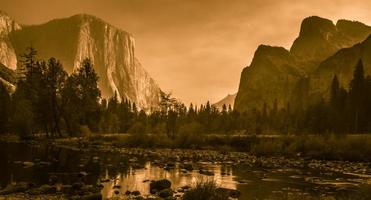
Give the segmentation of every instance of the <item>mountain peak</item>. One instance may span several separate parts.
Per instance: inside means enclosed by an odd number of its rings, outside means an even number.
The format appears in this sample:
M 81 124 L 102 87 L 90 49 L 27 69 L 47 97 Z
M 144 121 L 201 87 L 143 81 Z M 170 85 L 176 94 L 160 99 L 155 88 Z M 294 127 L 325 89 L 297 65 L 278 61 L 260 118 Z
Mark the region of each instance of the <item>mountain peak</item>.
M 312 16 L 304 19 L 301 25 L 301 29 L 299 35 L 294 42 L 290 50 L 291 53 L 297 58 L 304 61 L 309 61 L 314 63 L 318 63 L 322 61 L 326 58 L 334 53 L 341 48 L 349 47 L 356 43 L 365 39 L 371 31 L 371 28 L 363 24 L 358 22 L 354 22 L 346 20 L 340 20 L 335 24 L 330 20 L 316 16 Z
M 223 109 L 223 105 L 226 105 L 228 109 L 229 105 L 230 106 L 233 108 L 234 106 L 234 102 L 237 95 L 237 93 L 233 94 L 229 94 L 225 97 L 219 101 L 213 104 L 213 106 L 214 106 L 220 110 L 222 110 Z
M 332 21 L 328 19 L 323 18 L 316 16 L 312 16 L 304 19 L 301 24 L 300 32 L 299 37 L 303 37 L 307 36 L 311 37 L 317 35 L 323 35 L 323 34 L 328 32 L 332 32 L 336 31 L 336 27 Z
M 338 20 L 336 24 L 337 30 L 341 32 L 351 38 L 364 38 L 365 36 L 367 37 L 371 29 L 371 27 L 367 25 L 357 21 L 353 21 L 341 19 L 342 20 Z
M 302 22 L 299 35 L 295 40 L 289 51 L 281 47 L 276 47 L 265 45 L 260 45 L 256 51 L 250 66 L 245 68 L 242 72 L 238 93 L 235 102 L 235 108 L 242 111 L 254 108 L 261 108 L 263 102 L 270 104 L 276 99 L 279 99 L 278 106 L 282 106 L 289 102 L 295 104 L 297 101 L 293 95 L 299 81 L 307 79 L 318 67 L 320 63 L 341 49 L 350 47 L 364 40 L 369 36 L 368 41 L 371 39 L 371 28 L 359 22 L 344 20 L 337 21 L 336 25 L 330 20 L 316 16 L 306 17 Z M 322 82 L 317 85 L 326 85 L 326 83 Z M 368 56 L 367 59 L 371 60 Z
M 9 14 L 2 10 L 0 10 L 0 17 L 6 17 L 11 18 Z
M 255 53 L 254 57 L 257 57 L 271 55 L 269 56 L 278 55 L 285 55 L 289 52 L 285 48 L 276 46 L 264 45 L 259 45 Z
M 259 45 L 259 46 L 255 52 L 253 60 L 251 64 L 254 65 L 254 63 L 259 62 L 263 60 L 269 60 L 275 58 L 282 58 L 285 60 L 290 60 L 291 58 L 289 51 L 282 47 L 265 45 Z
M 13 18 L 12 18 L 5 12 L 0 10 L 0 34 L 2 33 L 3 35 L 6 34 L 10 33 L 11 31 L 16 30 L 20 28 L 21 28 L 20 25 L 15 22 Z
M 69 19 L 74 19 L 84 21 L 98 21 L 107 23 L 105 21 L 100 18 L 96 17 L 96 16 L 84 13 L 78 13 L 80 14 L 71 15 L 73 16 L 69 17 Z

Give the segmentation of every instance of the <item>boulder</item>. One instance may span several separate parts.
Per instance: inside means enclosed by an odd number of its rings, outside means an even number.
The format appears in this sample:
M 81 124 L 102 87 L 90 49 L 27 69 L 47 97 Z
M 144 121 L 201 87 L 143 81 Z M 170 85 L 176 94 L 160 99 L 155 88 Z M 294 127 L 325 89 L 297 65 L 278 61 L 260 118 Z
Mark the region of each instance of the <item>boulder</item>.
M 34 163 L 33 162 L 26 161 L 22 163 L 22 165 L 25 169 L 26 168 L 34 166 Z
M 164 179 L 160 180 L 154 181 L 150 183 L 150 193 L 154 194 L 155 193 L 165 189 L 169 189 L 171 187 L 171 183 L 170 181 L 166 179 Z
M 164 189 L 160 191 L 158 195 L 159 195 L 159 197 L 163 198 L 167 198 L 172 196 L 173 195 L 173 191 L 169 188 L 168 189 Z
M 72 185 L 62 185 L 60 191 L 65 194 L 68 194 L 72 192 Z
M 74 190 L 81 190 L 84 185 L 84 183 L 80 182 L 75 182 L 77 183 L 73 183 L 72 188 Z
M 183 166 L 183 168 L 189 171 L 192 171 L 194 169 L 192 165 L 193 164 L 188 163 L 184 163 Z
M 52 185 L 55 185 L 58 181 L 58 177 L 55 175 L 50 175 L 49 179 L 49 183 Z
M 14 185 L 12 184 L 7 185 L 3 190 L 0 190 L 0 195 L 6 195 L 20 192 L 24 192 L 32 187 L 32 184 L 24 182 L 21 182 Z
M 31 195 L 38 195 L 51 194 L 55 194 L 57 192 L 57 188 L 55 186 L 47 185 L 43 185 L 38 188 L 33 189 L 27 192 Z
M 87 176 L 89 174 L 87 173 L 88 172 L 82 171 L 78 173 L 78 177 L 82 178 Z

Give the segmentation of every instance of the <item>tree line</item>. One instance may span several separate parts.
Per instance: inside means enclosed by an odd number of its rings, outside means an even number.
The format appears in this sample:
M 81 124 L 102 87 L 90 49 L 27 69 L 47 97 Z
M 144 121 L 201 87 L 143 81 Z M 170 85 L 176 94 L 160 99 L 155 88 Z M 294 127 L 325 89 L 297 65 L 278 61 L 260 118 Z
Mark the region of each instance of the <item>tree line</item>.
M 2 112 L 0 128 L 0 132 L 16 133 L 22 137 L 26 137 L 42 133 L 48 136 L 62 136 L 62 130 L 72 135 L 79 131 L 80 125 L 85 125 L 89 127 L 93 130 L 98 130 L 96 125 L 99 121 L 99 107 L 100 91 L 97 86 L 98 78 L 89 59 L 85 59 L 77 70 L 70 75 L 64 70 L 62 65 L 56 58 L 51 58 L 46 61 L 36 59 L 37 51 L 30 46 L 21 57 L 21 65 L 18 70 L 18 78 L 16 90 L 10 95 L 6 90 L 3 84 L 0 84 L 0 108 Z
M 92 63 L 89 59 L 83 60 L 78 68 L 70 75 L 65 71 L 60 61 L 55 58 L 51 58 L 47 60 L 38 59 L 36 50 L 30 46 L 21 57 L 20 65 L 17 71 L 17 79 L 16 90 L 10 94 L 4 84 L 0 82 L 0 133 L 13 133 L 23 137 L 28 137 L 42 134 L 50 137 L 73 136 L 78 135 L 85 130 L 96 132 L 123 133 L 164 133 L 174 139 L 178 132 L 198 132 L 212 133 L 221 131 L 229 132 L 238 126 L 236 122 L 238 117 L 238 113 L 224 106 L 222 111 L 219 111 L 208 103 L 199 107 L 191 105 L 187 107 L 167 93 L 161 92 L 161 99 L 158 108 L 149 113 L 139 109 L 134 102 L 131 102 L 127 99 L 118 99 L 117 94 L 108 99 L 102 98 L 98 85 L 99 78 L 94 69 Z
M 347 88 L 341 85 L 336 74 L 334 74 L 333 79 L 328 81 L 331 82 L 328 94 L 316 101 L 308 102 L 310 98 L 308 95 L 309 85 L 309 79 L 299 80 L 296 90 L 296 97 L 294 102 L 287 102 L 287 106 L 277 109 L 277 100 L 274 101 L 272 106 L 268 106 L 265 102 L 260 110 L 253 109 L 250 113 L 256 116 L 251 120 L 255 121 L 250 128 L 252 127 L 258 132 L 264 131 L 268 132 L 291 133 L 302 133 L 319 134 L 334 133 L 338 134 L 347 133 L 365 133 L 371 131 L 371 75 L 365 75 L 363 61 L 359 60 L 356 65 L 353 72 L 353 76 Z
M 25 137 L 41 134 L 51 137 L 72 136 L 78 135 L 87 130 L 95 132 L 113 133 L 154 134 L 166 134 L 171 138 L 186 134 L 214 134 L 245 133 L 259 134 L 264 132 L 285 133 L 313 133 L 318 134 L 329 133 L 357 133 L 371 131 L 371 77 L 364 74 L 363 64 L 360 60 L 355 68 L 348 90 L 341 86 L 336 75 L 333 77 L 329 97 L 303 107 L 290 106 L 301 102 L 303 98 L 299 98 L 293 103 L 288 102 L 286 107 L 278 108 L 277 99 L 270 105 L 264 102 L 261 109 L 253 108 L 241 113 L 228 106 L 224 105 L 220 110 L 208 103 L 198 106 L 191 104 L 188 107 L 167 93 L 161 92 L 161 98 L 158 108 L 149 113 L 137 108 L 136 104 L 126 99 L 118 99 L 116 93 L 109 99 L 102 98 L 98 85 L 99 78 L 96 73 L 90 60 L 86 59 L 81 62 L 80 66 L 69 75 L 64 70 L 62 64 L 55 58 L 44 60 L 37 59 L 37 51 L 30 46 L 22 57 L 21 64 L 18 71 L 18 78 L 16 90 L 10 95 L 5 86 L 0 81 L 0 133 L 13 133 Z M 300 84 L 304 87 L 308 84 L 306 80 Z M 302 89 L 297 89 L 302 93 Z

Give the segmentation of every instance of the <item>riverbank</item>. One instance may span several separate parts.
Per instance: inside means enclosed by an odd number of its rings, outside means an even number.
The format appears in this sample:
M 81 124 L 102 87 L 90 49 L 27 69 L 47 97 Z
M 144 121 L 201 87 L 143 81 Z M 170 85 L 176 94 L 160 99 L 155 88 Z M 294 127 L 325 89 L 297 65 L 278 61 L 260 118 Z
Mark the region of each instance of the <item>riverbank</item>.
M 323 160 L 311 158 L 303 153 L 296 153 L 289 156 L 256 154 L 252 152 L 237 151 L 231 150 L 227 152 L 226 147 L 218 149 L 214 146 L 206 146 L 201 149 L 171 148 L 164 146 L 135 148 L 122 143 L 132 140 L 129 135 L 110 136 L 95 136 L 80 138 L 65 138 L 49 140 L 41 139 L 31 140 L 25 143 L 14 138 L 7 138 L 11 143 L 18 142 L 13 148 L 31 156 L 9 157 L 9 155 L 20 155 L 5 146 L 1 146 L 9 152 L 7 166 L 9 173 L 16 174 L 16 181 L 23 180 L 29 176 L 22 178 L 21 173 L 38 173 L 34 177 L 41 177 L 36 179 L 27 179 L 38 181 L 47 174 L 46 180 L 40 184 L 35 182 L 32 190 L 51 189 L 44 184 L 50 185 L 49 180 L 53 177 L 57 177 L 58 183 L 62 184 L 60 188 L 70 188 L 83 183 L 81 188 L 95 189 L 87 192 L 98 194 L 99 190 L 103 198 L 115 199 L 114 197 L 126 198 L 125 193 L 130 192 L 145 197 L 149 191 L 150 182 L 169 177 L 173 184 L 172 188 L 173 196 L 180 195 L 177 191 L 183 186 L 192 187 L 192 180 L 200 180 L 207 178 L 219 181 L 218 185 L 232 189 L 236 189 L 241 192 L 241 199 L 249 199 L 253 197 L 266 198 L 265 194 L 253 193 L 260 191 L 262 187 L 267 189 L 266 193 L 273 197 L 267 199 L 287 199 L 289 194 L 293 193 L 294 197 L 304 197 L 302 199 L 316 199 L 319 193 L 323 198 L 346 194 L 351 196 L 358 195 L 364 199 L 370 199 L 371 191 L 367 190 L 371 183 L 371 166 L 369 162 L 338 160 Z M 66 196 L 63 192 L 49 198 L 71 198 L 77 194 Z M 19 193 L 11 194 L 10 197 L 29 195 L 27 191 Z M 39 198 L 39 196 L 31 195 L 31 199 Z M 78 198 L 82 197 L 79 192 L 77 188 Z M 271 187 L 277 183 L 279 187 Z M 20 148 L 27 145 L 26 149 Z
M 296 135 L 286 136 L 278 135 L 258 136 L 236 135 L 232 136 L 224 135 L 193 135 L 179 136 L 174 139 L 170 139 L 165 135 L 123 134 L 112 134 L 108 135 L 100 134 L 94 134 L 90 136 L 78 139 L 59 139 L 55 140 L 58 144 L 77 147 L 81 146 L 98 145 L 109 146 L 121 148 L 160 148 L 183 149 L 214 150 L 225 152 L 230 152 L 234 151 L 245 152 L 258 156 L 278 156 L 293 157 L 300 156 L 308 159 L 329 160 L 335 160 L 356 162 L 358 161 L 367 162 L 371 161 L 371 135 L 330 135 L 326 136 L 310 135 Z
M 164 134 L 89 134 L 83 137 L 72 137 L 56 138 L 34 137 L 24 141 L 13 135 L 0 136 L 0 141 L 11 142 L 21 142 L 41 144 L 51 144 L 61 146 L 66 148 L 79 149 L 98 146 L 101 148 L 132 148 L 155 149 L 215 150 L 221 152 L 245 152 L 252 155 L 259 156 L 281 156 L 291 158 L 301 157 L 308 160 L 312 159 L 321 160 L 358 162 L 371 162 L 371 134 L 357 135 L 329 135 L 325 136 L 313 135 L 221 135 L 181 135 L 172 140 Z

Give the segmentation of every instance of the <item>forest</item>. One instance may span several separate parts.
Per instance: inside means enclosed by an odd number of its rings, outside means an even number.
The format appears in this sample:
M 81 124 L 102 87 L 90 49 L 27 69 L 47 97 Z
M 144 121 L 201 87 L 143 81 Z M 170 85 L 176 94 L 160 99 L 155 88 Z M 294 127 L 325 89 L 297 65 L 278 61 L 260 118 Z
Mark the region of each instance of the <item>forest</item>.
M 365 133 L 371 130 L 371 97 L 371 76 L 365 74 L 361 59 L 354 68 L 353 77 L 348 86 L 340 85 L 336 73 L 331 81 L 331 86 L 328 97 L 299 108 L 291 106 L 289 101 L 284 108 L 278 108 L 277 100 L 270 105 L 262 101 L 262 108 L 252 108 L 245 112 L 241 113 L 226 105 L 220 110 L 213 106 L 208 102 L 202 105 L 185 105 L 168 93 L 162 92 L 159 108 L 153 108 L 149 111 L 139 110 L 135 104 L 126 99 L 118 99 L 116 95 L 108 99 L 102 98 L 98 85 L 99 79 L 90 60 L 85 59 L 79 68 L 69 75 L 64 69 L 61 63 L 54 57 L 47 60 L 38 59 L 36 50 L 30 46 L 22 56 L 21 66 L 17 73 L 17 86 L 15 91 L 10 95 L 4 84 L 0 84 L 0 133 L 7 133 L 16 134 L 24 138 L 40 135 L 44 135 L 48 137 L 77 136 L 84 132 L 150 134 L 165 134 L 172 139 L 185 134 L 262 134 L 266 133 L 285 134 L 328 134 Z

